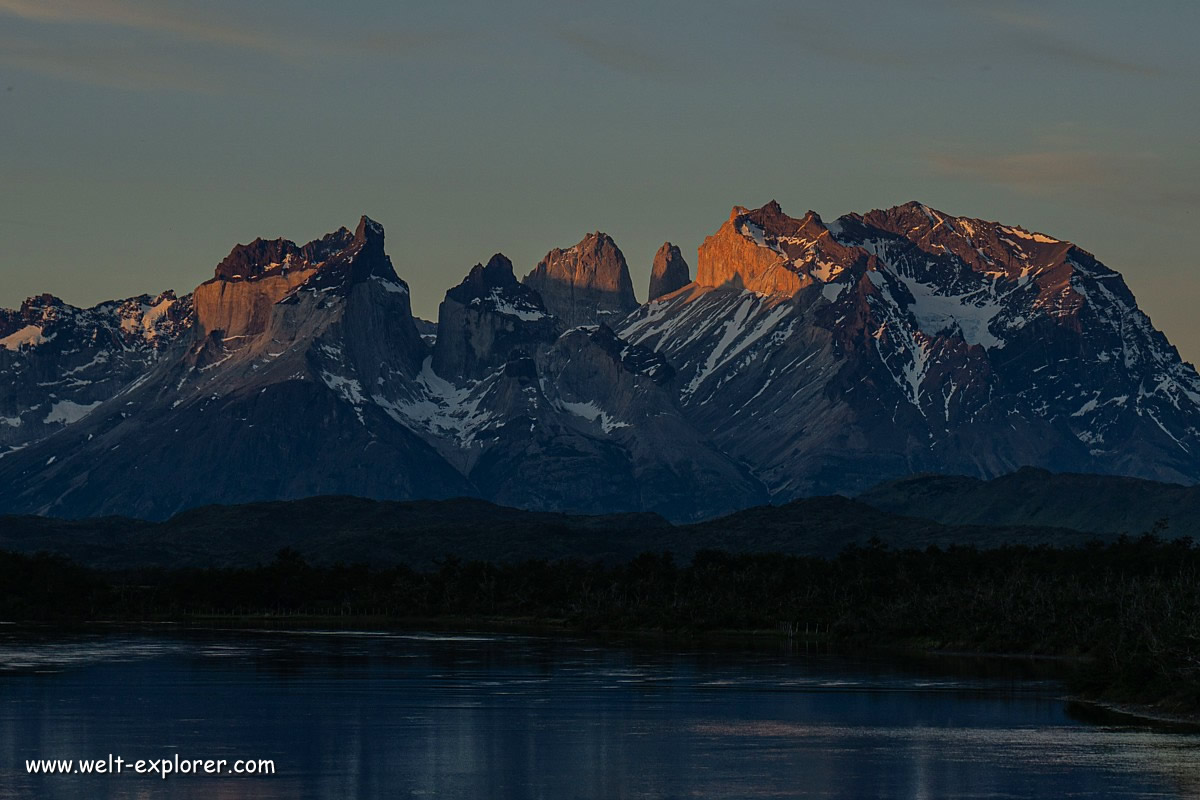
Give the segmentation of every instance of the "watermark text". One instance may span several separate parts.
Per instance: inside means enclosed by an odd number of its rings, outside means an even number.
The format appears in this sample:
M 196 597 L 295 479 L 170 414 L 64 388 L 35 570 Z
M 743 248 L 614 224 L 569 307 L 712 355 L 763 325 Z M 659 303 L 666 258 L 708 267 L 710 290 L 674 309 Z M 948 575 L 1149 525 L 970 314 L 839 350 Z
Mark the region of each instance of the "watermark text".
M 116 774 L 132 774 L 158 777 L 164 780 L 173 775 L 275 775 L 275 763 L 273 759 L 214 759 L 184 758 L 178 755 L 156 759 L 128 759 L 110 753 L 105 759 L 34 759 L 25 761 L 27 774 L 95 774 L 99 775 Z

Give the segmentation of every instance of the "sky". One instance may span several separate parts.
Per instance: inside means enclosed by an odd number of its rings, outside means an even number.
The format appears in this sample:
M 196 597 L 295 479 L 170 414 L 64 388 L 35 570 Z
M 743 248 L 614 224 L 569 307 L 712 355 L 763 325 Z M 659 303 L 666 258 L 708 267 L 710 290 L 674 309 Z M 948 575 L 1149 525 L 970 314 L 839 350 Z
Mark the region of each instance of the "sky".
M 737 205 L 758 206 L 774 198 L 795 217 L 812 208 L 827 219 L 917 199 L 948 213 L 996 220 L 1072 240 L 1124 275 L 1143 308 L 1189 360 L 1200 359 L 1198 244 L 1193 240 L 1200 200 L 1200 4 L 1190 0 L 1035 2 L 916 0 L 609 2 L 437 0 L 0 0 L 0 307 L 47 290 L 78 306 L 171 288 L 185 292 L 204 280 L 235 243 L 283 236 L 303 243 L 367 214 L 385 225 L 392 262 L 411 286 L 417 315 L 434 319 L 440 298 L 476 263 L 503 251 L 523 276 L 550 248 L 570 246 L 594 229 L 610 233 L 624 252 L 643 300 L 653 253 L 665 239 L 680 245 L 694 270 L 696 248 Z

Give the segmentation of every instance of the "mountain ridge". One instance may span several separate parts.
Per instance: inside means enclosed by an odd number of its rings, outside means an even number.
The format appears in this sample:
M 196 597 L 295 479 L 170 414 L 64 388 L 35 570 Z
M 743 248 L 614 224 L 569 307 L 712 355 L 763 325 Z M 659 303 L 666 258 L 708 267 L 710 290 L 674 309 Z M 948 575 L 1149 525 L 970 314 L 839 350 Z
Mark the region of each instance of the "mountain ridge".
M 197 505 L 347 493 L 396 500 L 467 495 L 530 509 L 593 513 L 646 511 L 693 522 L 761 504 L 831 493 L 856 494 L 889 479 L 932 470 L 991 478 L 1028 466 L 1193 483 L 1200 477 L 1200 378 L 1141 311 L 1121 276 L 1072 243 L 998 223 L 945 214 L 917 202 L 826 222 L 814 211 L 793 219 L 774 200 L 757 210 L 738 206 L 699 249 L 694 281 L 679 249 L 667 243 L 656 254 L 649 302 L 637 304 L 623 252 L 601 231 L 549 254 L 521 281 L 502 253 L 476 266 L 443 299 L 436 328 L 413 317 L 409 290 L 386 252 L 383 227 L 368 218 L 303 245 L 280 238 L 236 246 L 192 294 L 143 296 L 80 310 L 45 295 L 0 315 L 0 510 L 74 516 L 126 513 L 160 519 Z
M 108 569 L 246 567 L 272 562 L 278 551 L 286 547 L 313 563 L 405 564 L 418 569 L 432 566 L 449 557 L 510 563 L 531 560 L 627 561 L 644 552 L 669 552 L 684 562 L 702 550 L 834 557 L 850 546 L 867 547 L 877 543 L 897 549 L 962 546 L 984 549 L 1008 545 L 1080 546 L 1102 537 L 1062 528 L 1021 525 L 954 525 L 881 511 L 856 500 L 837 496 L 806 498 L 780 506 L 760 506 L 703 522 L 674 525 L 655 513 L 576 515 L 515 509 L 468 497 L 434 501 L 381 501 L 349 496 L 318 496 L 300 500 L 197 507 L 157 522 L 118 517 L 66 520 L 36 516 L 0 516 L 0 551 L 56 554 L 86 566 Z
M 1094 474 L 1057 473 L 1026 466 L 1018 471 L 987 480 L 966 476 L 938 475 L 916 475 L 882 483 L 856 496 L 857 500 L 887 513 L 917 515 L 946 524 L 1024 525 L 1062 527 L 1100 536 L 1137 535 L 1152 532 L 1172 538 L 1192 537 L 1200 540 L 1200 487 Z

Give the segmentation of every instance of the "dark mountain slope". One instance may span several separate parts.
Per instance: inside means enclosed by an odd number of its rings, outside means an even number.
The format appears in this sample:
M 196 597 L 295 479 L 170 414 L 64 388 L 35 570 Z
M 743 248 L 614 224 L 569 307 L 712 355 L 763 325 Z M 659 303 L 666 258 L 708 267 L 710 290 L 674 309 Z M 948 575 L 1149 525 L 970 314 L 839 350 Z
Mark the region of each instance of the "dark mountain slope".
M 843 497 L 823 497 L 752 509 L 704 523 L 674 526 L 656 514 L 586 516 L 523 511 L 472 499 L 390 502 L 348 497 L 317 497 L 304 500 L 196 508 L 159 523 L 123 518 L 72 521 L 37 517 L 0 517 L 0 550 L 61 553 L 87 565 L 112 568 L 132 566 L 247 566 L 271 561 L 281 548 L 293 548 L 313 563 L 358 562 L 377 564 L 405 563 L 423 568 L 446 556 L 489 561 L 544 559 L 625 560 L 647 551 L 670 551 L 685 561 L 701 549 L 833 556 L 852 543 L 865 547 L 875 538 L 895 548 L 964 545 L 991 547 L 1006 543 L 1071 545 L 1086 542 L 1091 536 L 1059 528 L 1010 526 L 1002 527 L 950 525 L 883 512 Z
M 1200 487 L 1094 474 L 1053 474 L 1043 469 L 1027 468 L 990 480 L 959 476 L 921 475 L 884 483 L 858 496 L 858 501 L 887 512 L 924 517 L 948 524 L 1057 526 L 1106 535 L 1125 534 L 1136 535 L 1151 531 L 1162 520 L 1169 526 L 1160 535 L 1176 538 L 1189 536 L 1200 540 Z
M 659 351 L 676 369 L 680 405 L 691 420 L 729 454 L 750 465 L 778 501 L 817 493 L 862 491 L 884 478 L 931 471 L 993 477 L 1027 465 L 1185 482 L 1200 480 L 1200 378 L 1139 309 L 1119 275 L 1073 244 L 1014 227 L 947 215 L 917 203 L 826 223 L 813 212 L 792 219 L 773 203 L 754 211 L 739 207 L 700 249 L 696 283 L 632 313 L 616 330 L 624 339 Z
M 1060 472 L 1108 474 L 1187 484 L 1200 480 L 1200 378 L 1142 312 L 1120 275 L 1074 244 L 1021 228 L 952 215 L 915 203 L 826 222 L 814 211 L 792 218 L 773 202 L 757 209 L 737 207 L 699 249 L 694 282 L 680 253 L 667 245 L 656 256 L 654 301 L 637 306 L 624 257 L 610 236 L 596 232 L 567 250 L 554 250 L 521 282 L 500 253 L 475 268 L 444 297 L 437 326 L 413 319 L 409 291 L 385 250 L 383 228 L 367 218 L 304 245 L 277 238 L 237 246 L 192 294 L 139 297 L 80 310 L 44 296 L 0 315 L 0 511 L 79 517 L 117 513 L 159 519 L 198 505 L 346 493 L 392 500 L 473 496 L 532 510 L 578 513 L 655 512 L 677 522 L 699 521 L 760 504 L 827 494 L 853 494 L 914 472 L 994 477 L 1031 465 Z

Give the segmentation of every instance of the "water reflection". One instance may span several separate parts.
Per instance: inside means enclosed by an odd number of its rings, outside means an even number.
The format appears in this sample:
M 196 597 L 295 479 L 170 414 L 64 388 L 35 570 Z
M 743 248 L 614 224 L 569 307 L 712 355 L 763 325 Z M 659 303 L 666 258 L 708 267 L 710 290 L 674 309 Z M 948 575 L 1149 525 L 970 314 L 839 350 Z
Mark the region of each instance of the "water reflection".
M 361 798 L 446 796 L 479 798 L 868 797 L 1188 797 L 1200 793 L 1200 737 L 1133 726 L 1089 724 L 1070 715 L 1054 678 L 1026 664 L 947 672 L 947 663 L 903 665 L 826 655 L 792 655 L 775 650 L 718 652 L 640 645 L 598 646 L 593 642 L 525 636 L 342 632 L 194 631 L 36 636 L 5 628 L 0 633 L 0 797 Z M 29 776 L 25 758 L 102 758 L 111 752 L 129 758 L 274 758 L 279 773 L 269 777 Z

